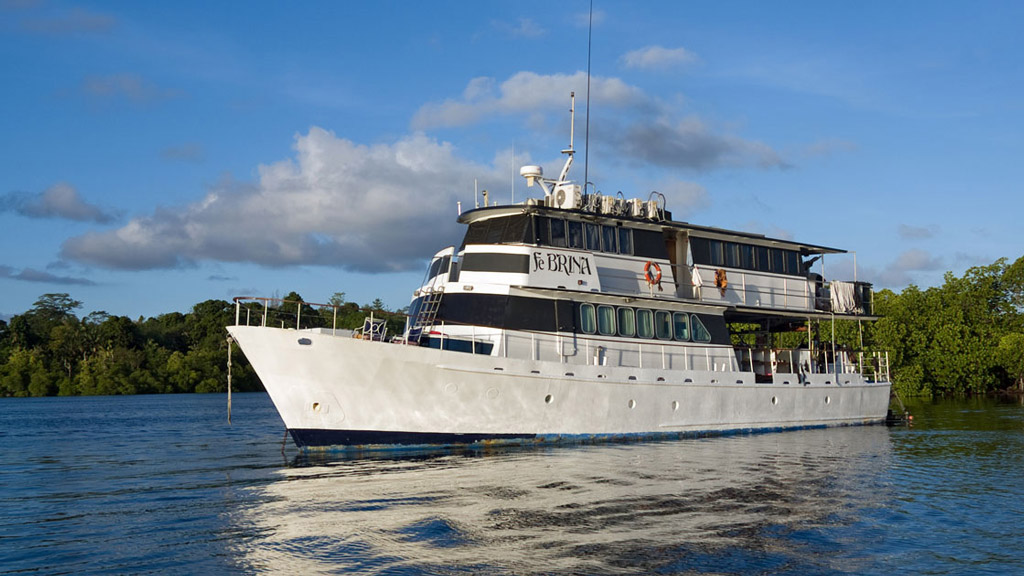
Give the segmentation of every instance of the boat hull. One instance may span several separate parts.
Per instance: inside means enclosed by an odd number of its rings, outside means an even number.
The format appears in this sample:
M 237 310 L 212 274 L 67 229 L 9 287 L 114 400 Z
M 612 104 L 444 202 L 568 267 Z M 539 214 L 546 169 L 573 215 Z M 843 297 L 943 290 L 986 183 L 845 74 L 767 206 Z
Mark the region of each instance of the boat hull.
M 802 383 L 794 376 L 771 384 L 755 383 L 753 373 L 617 367 L 513 359 L 346 338 L 327 333 L 249 326 L 230 326 L 229 330 L 255 369 L 297 445 L 303 448 L 487 444 L 658 438 L 701 434 L 881 423 L 889 407 L 889 383 L 864 382 L 857 374 L 821 375 Z

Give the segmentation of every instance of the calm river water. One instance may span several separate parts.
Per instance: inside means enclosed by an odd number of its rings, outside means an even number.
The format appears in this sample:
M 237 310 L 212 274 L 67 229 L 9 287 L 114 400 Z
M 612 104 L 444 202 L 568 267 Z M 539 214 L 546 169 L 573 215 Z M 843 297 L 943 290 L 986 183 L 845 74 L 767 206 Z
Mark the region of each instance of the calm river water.
M 1024 406 L 990 401 L 914 404 L 914 428 L 859 427 L 647 443 L 404 455 L 392 457 L 300 457 L 290 441 L 282 451 L 283 426 L 265 394 L 235 395 L 233 425 L 226 424 L 224 395 L 0 399 L 0 573 L 137 574 L 363 573 L 384 574 L 1024 574 Z

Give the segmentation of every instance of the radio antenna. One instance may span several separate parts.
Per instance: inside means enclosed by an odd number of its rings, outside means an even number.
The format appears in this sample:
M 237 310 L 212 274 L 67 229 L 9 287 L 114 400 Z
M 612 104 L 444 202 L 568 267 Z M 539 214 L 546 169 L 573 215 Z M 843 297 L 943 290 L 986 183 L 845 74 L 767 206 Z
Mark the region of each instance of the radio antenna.
M 584 169 L 584 193 L 587 194 L 587 187 L 589 183 L 588 177 L 589 157 L 589 122 L 590 100 L 591 58 L 592 30 L 593 8 L 593 0 L 591 0 L 588 28 L 588 47 L 587 70 L 586 111 Z

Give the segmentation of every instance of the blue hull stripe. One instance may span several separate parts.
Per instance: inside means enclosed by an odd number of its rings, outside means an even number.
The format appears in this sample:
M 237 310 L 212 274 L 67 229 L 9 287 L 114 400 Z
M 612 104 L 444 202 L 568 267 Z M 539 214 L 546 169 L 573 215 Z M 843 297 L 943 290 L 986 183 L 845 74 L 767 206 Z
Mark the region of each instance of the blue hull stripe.
M 357 451 L 374 450 L 404 450 L 412 448 L 468 447 L 533 445 L 544 444 L 579 444 L 650 441 L 777 432 L 789 430 L 827 428 L 828 424 L 801 426 L 753 428 L 725 430 L 657 432 L 646 433 L 561 435 L 557 434 L 459 434 L 352 430 L 290 429 L 290 433 L 296 445 L 303 450 Z M 883 423 L 879 420 L 862 422 L 868 424 Z M 860 425 L 854 422 L 837 426 Z

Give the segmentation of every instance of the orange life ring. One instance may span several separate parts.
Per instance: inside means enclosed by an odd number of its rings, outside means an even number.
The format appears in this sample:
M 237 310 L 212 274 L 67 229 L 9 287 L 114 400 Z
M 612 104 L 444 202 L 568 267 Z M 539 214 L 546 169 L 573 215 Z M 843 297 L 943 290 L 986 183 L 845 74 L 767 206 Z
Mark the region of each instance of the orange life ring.
M 662 272 L 659 264 L 652 261 L 647 261 L 644 267 L 644 275 L 646 280 L 649 285 L 660 284 L 662 277 Z

